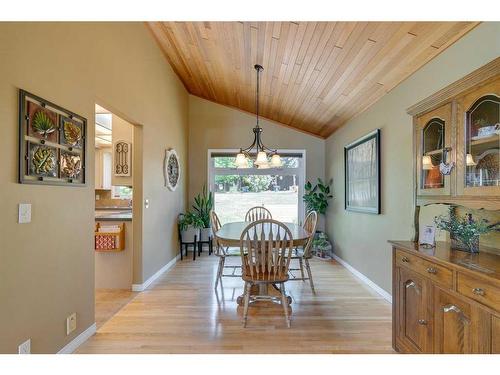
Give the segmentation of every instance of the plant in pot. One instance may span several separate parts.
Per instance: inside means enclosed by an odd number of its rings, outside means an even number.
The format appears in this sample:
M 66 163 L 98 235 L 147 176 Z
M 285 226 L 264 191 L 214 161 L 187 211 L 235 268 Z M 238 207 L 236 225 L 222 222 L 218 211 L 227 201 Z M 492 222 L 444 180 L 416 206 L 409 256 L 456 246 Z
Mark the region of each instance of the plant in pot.
M 202 225 L 200 228 L 200 241 L 208 241 L 212 233 L 210 219 L 210 213 L 213 208 L 213 196 L 212 192 L 207 191 L 206 184 L 203 187 L 202 193 L 197 195 L 194 199 L 194 203 L 193 208 L 194 212 L 198 217 Z
M 499 230 L 500 226 L 500 223 L 489 225 L 487 220 L 483 219 L 479 220 L 474 220 L 471 213 L 469 213 L 462 217 L 458 217 L 456 214 L 456 206 L 451 205 L 449 208 L 449 216 L 447 217 L 442 215 L 435 217 L 434 221 L 435 221 L 437 228 L 444 230 L 450 233 L 451 247 L 455 249 L 466 251 L 472 253 L 479 253 L 479 238 L 481 234 L 485 234 L 494 230 Z
M 194 242 L 195 236 L 198 242 L 200 239 L 200 229 L 205 225 L 201 219 L 196 213 L 188 211 L 184 214 L 179 215 L 179 219 L 178 223 L 181 234 L 182 242 Z
M 326 183 L 322 181 L 322 179 L 318 178 L 318 182 L 314 185 L 309 181 L 304 185 L 305 193 L 303 197 L 303 200 L 306 206 L 307 213 L 315 210 L 318 214 L 318 221 L 322 219 L 325 214 L 329 204 L 329 200 L 333 198 L 330 189 L 332 181 Z M 331 258 L 331 253 L 333 253 L 333 248 L 325 232 L 318 230 L 317 229 L 312 246 L 312 252 L 313 254 L 322 258 Z

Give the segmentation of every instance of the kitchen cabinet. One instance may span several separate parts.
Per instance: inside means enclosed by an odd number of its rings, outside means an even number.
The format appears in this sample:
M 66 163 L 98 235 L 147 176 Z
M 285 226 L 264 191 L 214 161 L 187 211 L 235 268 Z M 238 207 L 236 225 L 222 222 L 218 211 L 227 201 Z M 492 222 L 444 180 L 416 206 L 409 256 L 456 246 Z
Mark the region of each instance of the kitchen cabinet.
M 105 148 L 101 149 L 95 149 L 95 189 L 106 190 L 111 190 L 112 163 L 112 152 L 110 148 Z

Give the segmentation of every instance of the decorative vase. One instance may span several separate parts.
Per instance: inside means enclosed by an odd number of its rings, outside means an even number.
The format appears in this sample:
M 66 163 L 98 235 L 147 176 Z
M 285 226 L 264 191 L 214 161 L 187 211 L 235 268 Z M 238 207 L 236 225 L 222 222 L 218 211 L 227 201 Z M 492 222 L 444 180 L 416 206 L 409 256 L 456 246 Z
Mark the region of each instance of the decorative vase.
M 182 242 L 194 242 L 196 236 L 196 240 L 199 241 L 200 239 L 200 229 L 189 226 L 186 230 L 181 231 L 181 234 Z
M 210 227 L 206 228 L 204 228 L 200 229 L 200 241 L 205 242 L 209 241 L 210 236 L 212 236 L 212 228 Z
M 470 244 L 465 243 L 461 240 L 453 236 L 450 236 L 451 242 L 451 248 L 457 250 L 464 251 L 472 253 L 479 253 L 479 236 L 475 237 L 473 241 L 472 240 Z

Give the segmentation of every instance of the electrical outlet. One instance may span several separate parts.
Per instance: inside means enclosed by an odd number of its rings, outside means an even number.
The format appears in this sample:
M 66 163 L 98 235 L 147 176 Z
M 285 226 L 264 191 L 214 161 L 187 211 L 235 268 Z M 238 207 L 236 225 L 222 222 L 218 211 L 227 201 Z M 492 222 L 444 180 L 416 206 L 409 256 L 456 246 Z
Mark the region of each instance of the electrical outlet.
M 31 204 L 25 203 L 20 203 L 18 209 L 18 223 L 30 223 L 31 221 Z
M 18 346 L 18 354 L 31 354 L 31 339 L 28 339 L 28 340 L 24 342 Z
M 76 319 L 76 313 L 74 313 L 69 316 L 68 316 L 66 321 L 67 335 L 68 335 L 76 329 L 77 322 Z

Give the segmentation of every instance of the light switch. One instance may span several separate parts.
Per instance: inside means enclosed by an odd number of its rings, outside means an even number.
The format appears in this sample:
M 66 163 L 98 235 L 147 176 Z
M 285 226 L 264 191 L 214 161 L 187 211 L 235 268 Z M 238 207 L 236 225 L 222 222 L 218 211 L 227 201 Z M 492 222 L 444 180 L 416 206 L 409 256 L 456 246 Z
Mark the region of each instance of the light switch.
M 30 223 L 31 221 L 31 204 L 27 203 L 21 203 L 19 204 L 18 213 L 18 223 Z
M 149 199 L 145 199 L 144 201 L 144 205 L 146 209 L 149 208 L 149 202 L 150 204 Z

